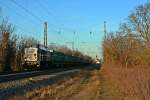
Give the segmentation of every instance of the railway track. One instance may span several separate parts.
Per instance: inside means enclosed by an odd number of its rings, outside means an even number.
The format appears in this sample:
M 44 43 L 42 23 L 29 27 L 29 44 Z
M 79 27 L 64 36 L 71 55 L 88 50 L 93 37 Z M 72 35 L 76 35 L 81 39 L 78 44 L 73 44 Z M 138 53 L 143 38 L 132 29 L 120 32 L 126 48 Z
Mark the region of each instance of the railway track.
M 20 73 L 10 74 L 4 75 L 0 75 L 0 83 L 3 82 L 12 81 L 22 79 L 36 76 L 43 75 L 51 74 L 58 73 L 63 72 L 61 73 L 71 70 L 75 70 L 75 68 L 69 68 L 71 69 L 64 68 L 60 68 L 62 69 L 58 69 L 46 70 L 38 71 L 26 72 Z
M 83 66 L 76 66 L 68 68 L 67 67 L 63 68 L 52 69 L 39 71 L 26 72 L 18 73 L 4 75 L 0 75 L 0 83 L 3 82 L 12 81 L 21 79 L 28 78 L 36 76 L 43 75 L 52 74 L 50 75 L 57 73 L 61 73 L 72 70 L 72 71 L 76 69 L 76 70 L 85 69 L 91 69 L 91 66 L 90 68 L 91 65 L 87 66 L 85 67 Z M 94 68 L 93 66 L 92 68 Z

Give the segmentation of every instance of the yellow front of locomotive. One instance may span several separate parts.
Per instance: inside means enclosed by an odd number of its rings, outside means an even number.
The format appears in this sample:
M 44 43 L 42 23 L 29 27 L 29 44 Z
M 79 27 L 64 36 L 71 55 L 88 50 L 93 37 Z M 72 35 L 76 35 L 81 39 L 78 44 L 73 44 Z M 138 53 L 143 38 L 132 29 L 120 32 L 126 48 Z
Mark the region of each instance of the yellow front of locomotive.
M 23 63 L 25 68 L 39 67 L 37 66 L 39 65 L 38 58 L 38 48 L 35 48 L 31 47 L 29 48 L 25 48 L 24 57 L 24 62 Z

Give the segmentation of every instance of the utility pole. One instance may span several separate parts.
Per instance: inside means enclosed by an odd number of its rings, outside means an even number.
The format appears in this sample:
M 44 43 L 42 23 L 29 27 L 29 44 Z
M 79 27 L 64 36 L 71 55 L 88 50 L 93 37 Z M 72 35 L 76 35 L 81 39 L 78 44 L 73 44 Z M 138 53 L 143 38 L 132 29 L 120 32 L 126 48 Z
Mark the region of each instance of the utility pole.
M 72 42 L 72 48 L 74 52 L 74 42 Z
M 74 34 L 73 38 L 72 45 L 73 52 L 75 49 L 75 43 L 76 39 L 75 41 L 76 37 L 75 39 L 76 31 L 74 31 L 73 36 Z
M 48 48 L 47 47 L 47 33 L 48 31 L 47 22 L 44 22 L 44 47 Z
M 106 25 L 106 21 L 104 21 L 104 39 L 106 39 L 107 32 Z
M 105 44 L 106 40 L 107 36 L 106 38 L 107 32 L 106 25 L 106 21 L 104 21 L 104 42 L 103 49 L 104 49 L 103 53 L 103 57 L 104 63 L 106 59 L 107 59 L 105 53 Z

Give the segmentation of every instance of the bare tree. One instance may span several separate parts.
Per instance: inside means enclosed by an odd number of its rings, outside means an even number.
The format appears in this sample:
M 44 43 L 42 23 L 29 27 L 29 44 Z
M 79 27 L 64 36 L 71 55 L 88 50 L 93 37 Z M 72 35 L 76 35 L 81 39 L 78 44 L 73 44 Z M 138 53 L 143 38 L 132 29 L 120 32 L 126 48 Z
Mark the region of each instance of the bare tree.
M 8 20 L 2 20 L 0 23 L 0 57 L 1 55 L 0 60 L 0 64 L 1 62 L 0 66 L 2 71 L 11 71 L 11 67 L 13 64 L 15 56 L 15 50 L 16 42 L 16 38 L 14 34 L 14 28 L 12 24 L 8 23 Z
M 127 66 L 126 67 L 130 66 L 142 65 L 146 65 L 146 66 L 150 64 L 150 42 L 150 2 L 149 2 L 145 4 L 137 7 L 137 8 L 129 17 L 127 22 L 120 25 L 119 31 L 114 33 L 111 33 L 107 34 L 107 35 L 103 42 L 103 54 L 104 62 L 107 63 L 119 63 L 123 66 Z
M 143 5 L 138 6 L 136 10 L 129 16 L 129 20 L 130 28 L 133 30 L 131 31 L 135 31 L 135 33 L 140 35 L 144 40 L 147 44 L 150 44 L 150 2 L 147 3 Z

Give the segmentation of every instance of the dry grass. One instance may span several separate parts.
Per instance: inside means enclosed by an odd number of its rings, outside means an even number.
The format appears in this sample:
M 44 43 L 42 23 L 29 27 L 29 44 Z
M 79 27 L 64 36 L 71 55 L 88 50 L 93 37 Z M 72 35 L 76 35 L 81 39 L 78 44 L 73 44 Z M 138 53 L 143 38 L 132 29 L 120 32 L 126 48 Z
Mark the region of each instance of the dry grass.
M 73 77 L 69 79 L 65 79 L 65 80 L 53 85 L 50 85 L 47 87 L 39 89 L 36 89 L 30 92 L 29 92 L 22 96 L 14 96 L 13 98 L 14 100 L 19 99 L 28 99 L 41 100 L 45 99 L 52 100 L 84 100 L 92 100 L 96 98 L 99 98 L 99 93 L 100 81 L 99 72 L 97 71 L 84 71 L 80 73 L 75 77 Z
M 150 68 L 148 67 L 144 67 L 128 68 L 120 68 L 119 66 L 113 65 L 105 65 L 104 70 L 106 75 L 109 76 L 110 79 L 116 83 L 117 83 L 118 86 L 122 91 L 123 92 L 127 95 L 129 96 L 135 100 L 149 100 L 150 98 Z
M 25 98 L 28 99 L 36 99 L 34 100 L 39 99 L 47 99 L 47 98 L 51 100 L 59 100 L 63 97 L 69 93 L 70 95 L 71 93 L 74 94 L 72 92 L 76 86 L 73 87 L 71 86 L 74 84 L 78 85 L 76 84 L 81 80 L 82 80 L 81 76 L 82 78 L 84 74 L 83 73 L 85 72 L 81 72 L 78 76 L 79 77 L 67 77 L 62 81 L 58 82 L 57 84 L 51 85 L 48 86 L 44 88 L 36 89 L 30 92 L 28 92 L 22 96 L 14 96 L 13 98 L 14 100 L 18 99 L 22 99 L 21 100 Z M 71 89 L 68 89 L 68 87 L 72 87 Z
M 73 95 L 71 99 L 74 100 L 89 100 L 98 99 L 99 97 L 100 82 L 100 78 L 99 73 L 98 71 L 94 71 L 92 72 L 90 77 L 88 76 L 81 82 L 79 90 L 76 95 Z
M 56 84 L 50 85 L 46 87 L 33 90 L 30 92 L 28 92 L 22 96 L 15 96 L 11 99 L 18 100 L 30 99 L 35 100 L 128 100 L 124 94 L 122 94 L 114 84 L 110 82 L 106 76 L 107 75 L 104 75 L 103 71 L 95 70 L 91 71 L 83 71 L 79 73 L 74 77 L 70 77 L 65 79 L 64 80 L 59 82 Z

